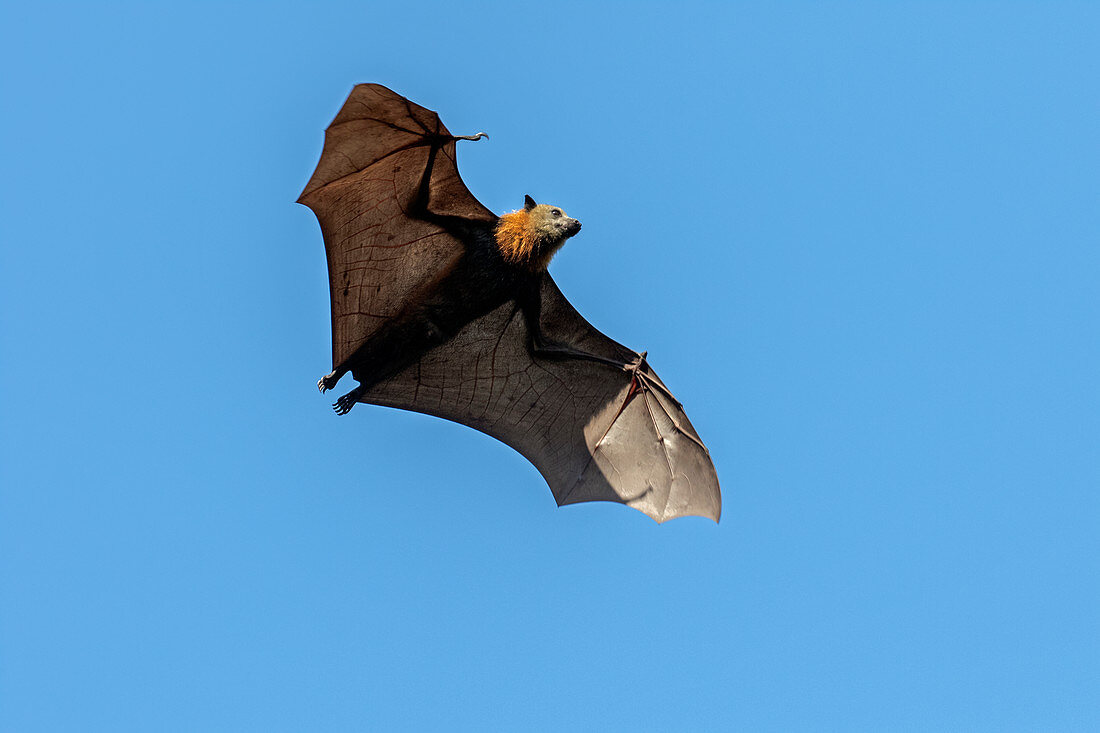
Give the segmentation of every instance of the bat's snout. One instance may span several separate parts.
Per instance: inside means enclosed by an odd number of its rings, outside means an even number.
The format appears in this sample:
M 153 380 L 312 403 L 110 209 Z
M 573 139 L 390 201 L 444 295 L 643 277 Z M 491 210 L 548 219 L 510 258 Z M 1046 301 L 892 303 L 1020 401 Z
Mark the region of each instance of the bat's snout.
M 572 236 L 578 233 L 581 229 L 581 222 L 574 220 L 568 225 L 567 232 L 568 236 Z

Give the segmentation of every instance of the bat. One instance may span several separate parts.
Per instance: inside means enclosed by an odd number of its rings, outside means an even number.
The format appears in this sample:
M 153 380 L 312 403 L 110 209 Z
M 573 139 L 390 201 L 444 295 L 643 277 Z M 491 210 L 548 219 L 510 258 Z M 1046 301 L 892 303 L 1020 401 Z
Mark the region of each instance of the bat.
M 719 520 L 722 496 L 709 452 L 674 396 L 650 367 L 646 355 L 621 346 L 593 327 L 571 306 L 546 270 L 551 257 L 582 225 L 558 208 L 526 197 L 522 210 L 497 216 L 477 201 L 458 176 L 456 141 L 481 139 L 487 135 L 453 136 L 434 113 L 375 83 L 356 85 L 326 132 L 320 161 L 298 200 L 316 213 L 325 243 L 331 299 L 333 370 L 317 383 L 324 393 L 349 372 L 359 384 L 332 406 L 343 415 L 360 402 L 420 412 L 461 423 L 501 440 L 527 458 L 545 478 L 558 505 L 610 500 L 638 509 L 659 522 L 689 514 Z

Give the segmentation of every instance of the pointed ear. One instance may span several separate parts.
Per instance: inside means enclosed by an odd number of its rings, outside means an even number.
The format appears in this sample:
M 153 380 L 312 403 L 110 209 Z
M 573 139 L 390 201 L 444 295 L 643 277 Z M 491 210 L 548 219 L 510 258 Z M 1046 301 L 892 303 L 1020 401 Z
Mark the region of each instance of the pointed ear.
M 525 194 L 525 202 L 524 209 L 529 212 L 532 209 L 537 205 L 531 196 Z

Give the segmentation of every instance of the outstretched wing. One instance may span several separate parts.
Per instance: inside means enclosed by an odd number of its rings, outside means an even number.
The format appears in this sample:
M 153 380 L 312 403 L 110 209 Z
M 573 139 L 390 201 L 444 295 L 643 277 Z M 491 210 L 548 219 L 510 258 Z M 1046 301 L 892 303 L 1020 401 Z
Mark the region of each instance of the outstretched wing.
M 511 302 L 470 324 L 453 339 L 428 353 L 417 363 L 371 390 L 362 401 L 422 412 L 469 425 L 513 447 L 533 463 L 547 481 L 559 505 L 591 501 L 616 501 L 640 510 L 660 522 L 689 514 L 719 519 L 722 502 L 716 473 L 708 452 L 682 408 L 643 358 L 636 374 L 586 360 L 532 358 L 527 349 L 527 324 Z M 637 355 L 596 330 L 572 307 L 548 275 L 543 283 L 543 331 L 549 338 L 599 356 L 629 363 Z
M 586 360 L 533 358 L 528 351 L 528 325 L 515 303 L 510 302 L 467 325 L 455 338 L 432 350 L 402 372 L 368 390 L 361 401 L 431 414 L 471 426 L 512 446 L 533 463 L 547 481 L 559 505 L 591 501 L 615 501 L 635 508 L 660 521 L 692 514 L 719 520 L 721 501 L 716 473 L 707 451 L 681 407 L 644 360 L 633 373 Z M 437 116 L 380 85 L 357 85 L 328 130 L 320 164 L 299 200 L 310 207 L 320 220 L 328 258 L 332 304 L 334 366 L 340 364 L 417 291 L 442 277 L 464 253 L 464 244 L 440 227 L 406 216 L 427 163 L 431 143 L 449 135 Z M 548 275 L 542 290 L 542 333 L 552 341 L 619 362 L 634 361 L 635 354 L 593 328 L 571 306 Z M 496 218 L 473 197 L 458 177 L 453 141 L 441 145 L 430 178 L 432 212 L 488 222 Z
M 396 315 L 414 292 L 443 276 L 464 252 L 464 244 L 437 225 L 406 216 L 428 162 L 431 145 L 451 137 L 436 113 L 413 103 L 379 84 L 357 84 L 326 132 L 321 160 L 298 200 L 314 211 L 320 223 L 327 253 L 332 310 L 333 366 L 339 365 L 387 319 Z M 434 160 L 430 184 L 433 213 L 489 222 L 496 217 L 474 198 L 458 176 L 453 139 L 441 144 Z

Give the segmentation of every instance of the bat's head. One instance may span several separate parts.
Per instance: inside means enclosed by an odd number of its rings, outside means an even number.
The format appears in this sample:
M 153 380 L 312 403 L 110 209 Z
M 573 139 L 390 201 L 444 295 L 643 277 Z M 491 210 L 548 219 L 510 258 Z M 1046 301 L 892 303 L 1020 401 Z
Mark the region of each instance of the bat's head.
M 568 239 L 580 231 L 582 223 L 570 217 L 558 207 L 545 204 L 537 204 L 530 196 L 526 196 L 523 210 L 505 214 L 500 218 L 496 232 L 497 243 L 506 259 L 518 264 L 524 264 L 533 269 L 545 269 L 553 255 Z
M 538 233 L 540 239 L 550 242 L 557 242 L 557 248 L 564 244 L 564 240 L 578 233 L 581 228 L 581 223 L 577 220 L 570 217 L 558 207 L 545 204 L 537 204 L 528 194 L 525 198 L 524 210 L 527 215 L 529 227 Z

